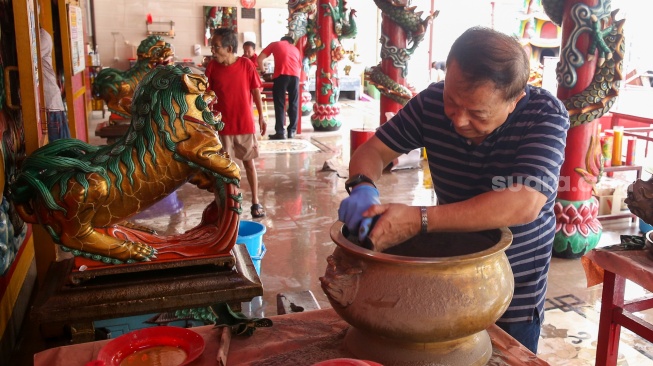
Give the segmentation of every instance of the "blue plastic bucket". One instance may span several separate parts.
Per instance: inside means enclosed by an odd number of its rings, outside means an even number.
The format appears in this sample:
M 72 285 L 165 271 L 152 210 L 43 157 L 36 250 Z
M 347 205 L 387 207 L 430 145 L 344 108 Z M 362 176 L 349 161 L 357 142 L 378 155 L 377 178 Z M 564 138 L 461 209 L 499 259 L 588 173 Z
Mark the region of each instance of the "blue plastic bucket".
M 251 221 L 241 220 L 239 227 L 237 239 L 236 243 L 245 245 L 258 273 L 260 273 L 260 262 L 266 251 L 263 241 L 263 235 L 266 231 L 265 225 Z
M 639 224 L 640 232 L 644 234 L 645 234 L 650 231 L 653 230 L 653 225 L 648 224 L 645 222 L 640 218 L 639 220 Z
M 261 261 L 261 260 L 264 256 L 266 252 L 266 248 L 264 244 L 262 244 L 261 253 L 257 256 L 251 256 L 252 261 L 256 271 L 258 275 L 260 275 Z

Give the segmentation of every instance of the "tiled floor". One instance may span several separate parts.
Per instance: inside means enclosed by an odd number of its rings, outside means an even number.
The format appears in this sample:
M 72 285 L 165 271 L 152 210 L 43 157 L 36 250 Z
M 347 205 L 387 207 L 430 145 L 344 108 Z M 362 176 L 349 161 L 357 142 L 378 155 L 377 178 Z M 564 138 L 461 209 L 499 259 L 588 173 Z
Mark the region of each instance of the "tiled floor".
M 260 199 L 267 212 L 267 217 L 257 220 L 268 228 L 263 238 L 267 251 L 261 261 L 261 277 L 264 287 L 264 295 L 243 308 L 258 316 L 276 314 L 276 294 L 311 290 L 322 308 L 330 306 L 319 284 L 319 277 L 325 273 L 326 259 L 335 246 L 329 236 L 330 226 L 336 221 L 339 202 L 346 196 L 344 185 L 349 157 L 349 128 L 377 126 L 379 111 L 376 101 L 359 101 L 341 100 L 341 116 L 343 127 L 337 132 L 313 132 L 308 115 L 302 119 L 303 133 L 297 137 L 306 141 L 302 144 L 266 144 L 256 162 L 260 184 Z M 539 356 L 554 365 L 593 365 L 600 303 L 601 285 L 586 289 L 584 273 L 580 261 L 554 258 L 551 267 L 545 323 L 542 333 Z M 380 189 L 382 201 L 426 205 L 434 204 L 434 195 L 425 187 L 423 169 L 410 169 L 384 174 L 377 184 Z M 150 225 L 162 233 L 182 232 L 199 222 L 201 210 L 213 198 L 191 186 L 184 186 L 178 192 L 178 198 L 183 205 L 181 210 L 138 222 Z M 619 365 L 653 365 L 653 346 L 624 330 Z M 30 365 L 31 354 L 53 344 L 40 340 L 34 326 L 27 322 L 20 348 L 9 365 Z M 625 220 L 605 224 L 600 246 L 617 243 L 621 234 L 638 234 L 638 227 Z M 247 182 L 244 178 L 240 187 L 244 195 L 242 220 L 251 220 L 249 209 L 251 198 Z M 641 290 L 635 286 L 628 286 L 627 298 L 641 297 Z M 92 143 L 102 143 L 93 137 Z M 651 319 L 653 315 L 643 314 Z

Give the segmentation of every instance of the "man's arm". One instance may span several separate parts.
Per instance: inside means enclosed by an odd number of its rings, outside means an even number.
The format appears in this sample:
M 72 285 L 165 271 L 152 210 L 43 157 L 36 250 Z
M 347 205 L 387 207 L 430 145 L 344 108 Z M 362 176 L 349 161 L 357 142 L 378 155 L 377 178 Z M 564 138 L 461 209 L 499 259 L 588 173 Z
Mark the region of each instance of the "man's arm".
M 429 231 L 474 231 L 491 229 L 504 226 L 515 226 L 529 223 L 535 220 L 546 202 L 547 198 L 544 194 L 522 184 L 515 184 L 506 189 L 487 192 L 464 201 L 429 208 Z
M 269 55 L 262 51 L 258 56 L 257 59 L 257 64 L 260 71 L 263 72 L 265 71 L 263 62 Z
M 356 150 L 350 160 L 349 171 L 349 176 L 353 176 L 357 174 L 362 174 L 370 178 L 374 181 L 379 179 L 385 167 L 393 160 L 397 158 L 400 154 L 391 149 L 375 136 L 374 136 L 358 148 Z
M 254 101 L 258 114 L 260 133 L 263 136 L 266 132 L 267 127 L 267 123 L 265 120 L 262 108 L 260 89 L 258 88 L 252 88 L 251 91 Z
M 509 186 L 503 187 L 481 194 L 460 202 L 428 207 L 426 211 L 428 232 L 465 232 L 485 230 L 527 224 L 535 220 L 546 203 L 547 199 L 546 194 L 524 185 L 515 183 Z M 422 231 L 422 214 L 419 207 L 393 203 L 391 204 L 373 205 L 363 212 L 362 216 L 370 218 L 375 216 L 382 215 L 368 236 L 373 245 L 375 251 L 382 251 L 405 241 L 418 234 Z
M 500 191 L 493 191 L 482 194 L 461 202 L 427 207 L 427 231 L 432 232 L 439 231 L 462 232 L 486 230 L 529 223 L 535 219 L 546 202 L 546 195 L 522 185 L 516 184 L 510 188 Z M 421 213 L 419 207 L 397 204 L 372 205 L 363 214 L 364 218 L 382 215 L 368 236 L 376 251 L 381 251 L 405 241 L 421 232 Z

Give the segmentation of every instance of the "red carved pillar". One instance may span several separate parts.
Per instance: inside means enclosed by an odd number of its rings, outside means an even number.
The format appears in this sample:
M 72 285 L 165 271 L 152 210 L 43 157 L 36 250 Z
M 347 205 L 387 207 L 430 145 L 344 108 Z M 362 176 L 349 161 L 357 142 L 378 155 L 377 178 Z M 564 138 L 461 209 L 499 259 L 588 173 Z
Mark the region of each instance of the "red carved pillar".
M 341 121 L 337 119 L 340 109 L 337 99 L 339 93 L 338 74 L 337 62 L 333 58 L 332 52 L 340 52 L 339 42 L 334 32 L 334 20 L 330 8 L 338 6 L 336 0 L 319 0 L 318 3 L 317 21 L 319 30 L 319 34 L 324 47 L 317 52 L 317 64 L 315 94 L 316 94 L 316 102 L 313 106 L 313 114 L 311 117 L 311 123 L 316 131 L 333 131 L 338 130 L 341 126 Z
M 300 78 L 300 102 L 300 113 L 297 115 L 301 122 L 301 116 L 307 115 L 309 113 L 304 113 L 308 106 L 312 106 L 311 102 L 312 98 L 309 90 L 308 79 L 308 60 L 305 59 L 305 51 L 307 44 L 307 36 L 303 35 L 296 43 L 296 45 L 300 51 L 301 58 L 305 64 L 302 67 Z M 298 133 L 301 133 L 299 127 L 302 123 L 298 123 Z
M 382 34 L 388 36 L 390 44 L 399 49 L 405 49 L 407 46 L 407 36 L 403 28 L 399 26 L 392 20 L 387 15 L 383 14 L 381 27 L 382 29 Z M 405 79 L 402 75 L 402 70 L 394 65 L 392 59 L 388 58 L 384 58 L 381 62 L 381 68 L 383 73 L 398 84 L 405 86 L 406 84 Z M 380 124 L 387 122 L 386 113 L 389 112 L 396 114 L 403 106 L 403 105 L 392 99 L 382 94 L 380 98 Z
M 592 187 L 575 172 L 575 168 L 585 165 L 585 157 L 590 139 L 597 134 L 597 121 L 593 121 L 570 129 L 569 128 L 565 153 L 566 158 L 561 170 L 561 177 L 573 177 L 568 188 L 562 186 L 558 193 L 558 198 L 573 201 L 588 200 L 591 196 Z M 576 69 L 578 81 L 572 88 L 565 87 L 562 83 L 558 86 L 557 97 L 563 101 L 583 91 L 592 81 L 596 66 L 596 58 L 588 61 L 586 56 L 584 64 Z M 584 3 L 589 6 L 595 6 L 599 0 L 569 0 L 565 2 L 562 29 L 562 41 L 561 48 L 565 48 L 571 40 L 575 28 L 570 11 L 571 6 L 577 3 Z M 587 50 L 589 45 L 589 33 L 581 33 L 576 43 L 576 47 L 580 50 Z
M 621 62 L 623 55 L 623 21 L 615 21 L 614 14 L 609 12 L 611 0 L 566 0 L 561 11 L 562 40 L 560 62 L 557 67 L 558 90 L 557 95 L 564 103 L 569 112 L 571 125 L 568 134 L 565 152 L 565 161 L 561 169 L 559 187 L 555 207 L 557 226 L 553 252 L 555 256 L 566 258 L 578 258 L 595 247 L 600 238 L 602 228 L 597 218 L 598 210 L 598 202 L 592 195 L 592 189 L 602 171 L 601 148 L 598 133 L 598 118 L 608 111 L 616 99 L 618 92 L 618 82 L 621 78 Z M 596 94 L 603 96 L 600 100 L 595 99 Z
M 307 70 L 302 66 L 300 75 L 299 98 L 298 102 L 297 127 L 296 133 L 301 135 L 301 128 L 303 112 L 303 105 L 307 102 L 305 94 L 308 94 L 308 101 L 310 104 L 310 93 L 308 90 L 308 79 Z M 295 42 L 295 45 L 298 49 L 300 53 L 300 59 L 303 60 L 305 56 L 304 51 L 306 46 L 307 40 L 307 36 L 305 35 Z

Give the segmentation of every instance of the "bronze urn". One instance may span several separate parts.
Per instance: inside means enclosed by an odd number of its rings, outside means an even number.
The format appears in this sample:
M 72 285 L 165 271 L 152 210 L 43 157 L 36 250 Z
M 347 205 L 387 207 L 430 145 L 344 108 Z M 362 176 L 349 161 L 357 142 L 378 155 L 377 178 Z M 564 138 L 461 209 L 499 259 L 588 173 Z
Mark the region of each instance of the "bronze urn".
M 370 251 L 356 244 L 356 239 L 343 234 L 343 222 L 336 222 L 331 229 L 331 237 L 338 246 L 327 259 L 327 268 L 324 276 L 320 278 L 321 285 L 335 311 L 350 325 L 344 343 L 348 351 L 358 358 L 375 361 L 387 365 L 485 365 L 492 355 L 492 345 L 486 330 L 503 314 L 511 301 L 514 288 L 514 279 L 505 251 L 512 242 L 512 233 L 506 228 L 469 233 L 431 233 L 417 236 L 384 252 Z

